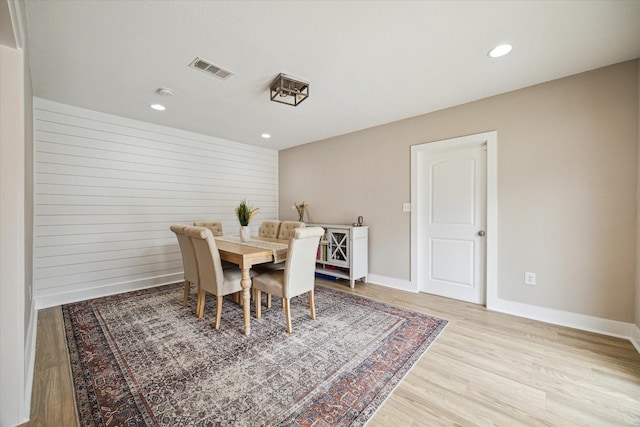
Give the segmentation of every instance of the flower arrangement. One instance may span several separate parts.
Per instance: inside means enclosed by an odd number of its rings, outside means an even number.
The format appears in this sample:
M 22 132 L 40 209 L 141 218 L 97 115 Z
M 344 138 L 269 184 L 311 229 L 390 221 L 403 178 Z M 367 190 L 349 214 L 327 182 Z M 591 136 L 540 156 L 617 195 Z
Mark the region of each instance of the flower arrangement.
M 259 208 L 253 208 L 245 201 L 247 200 L 242 200 L 237 208 L 235 208 L 235 212 L 237 216 L 241 226 L 248 226 L 252 218 L 259 212 Z
M 300 204 L 296 204 L 295 202 L 292 206 L 292 209 L 296 209 L 298 213 L 300 222 L 303 222 L 304 218 L 304 215 L 308 207 L 308 203 L 307 205 L 304 201 Z

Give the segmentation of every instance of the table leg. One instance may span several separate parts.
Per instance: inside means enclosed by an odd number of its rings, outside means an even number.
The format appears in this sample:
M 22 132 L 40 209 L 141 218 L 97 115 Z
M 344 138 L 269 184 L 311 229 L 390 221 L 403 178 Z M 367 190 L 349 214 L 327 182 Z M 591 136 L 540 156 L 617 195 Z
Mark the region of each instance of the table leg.
M 249 336 L 250 332 L 250 291 L 251 287 L 250 268 L 242 268 L 242 275 L 241 284 L 243 291 L 242 290 L 243 305 L 244 327 L 244 334 Z

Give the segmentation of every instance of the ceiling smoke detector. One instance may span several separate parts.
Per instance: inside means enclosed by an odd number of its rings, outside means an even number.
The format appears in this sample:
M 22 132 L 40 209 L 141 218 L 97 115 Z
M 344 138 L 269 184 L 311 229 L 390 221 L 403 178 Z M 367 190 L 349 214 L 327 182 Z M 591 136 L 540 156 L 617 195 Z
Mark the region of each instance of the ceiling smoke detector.
M 156 94 L 161 95 L 159 96 L 169 97 L 173 95 L 173 91 L 171 89 L 167 88 L 159 88 L 156 90 Z
M 196 57 L 189 65 L 189 67 L 196 69 L 218 78 L 222 80 L 226 80 L 234 74 L 231 71 L 227 70 L 208 61 L 198 57 Z

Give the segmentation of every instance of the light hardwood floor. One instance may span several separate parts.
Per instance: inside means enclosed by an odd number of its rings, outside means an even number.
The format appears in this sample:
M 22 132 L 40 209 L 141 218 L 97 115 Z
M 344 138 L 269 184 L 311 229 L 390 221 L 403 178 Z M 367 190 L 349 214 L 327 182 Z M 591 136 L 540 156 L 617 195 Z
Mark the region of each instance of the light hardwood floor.
M 60 306 L 38 311 L 36 352 L 31 407 L 31 417 L 29 423 L 22 424 L 26 426 L 64 427 L 77 425 L 75 406 L 67 348 L 64 333 L 62 312 Z
M 491 425 L 510 426 L 640 426 L 640 355 L 628 341 L 488 311 L 484 307 L 430 295 L 409 293 L 357 282 L 355 290 L 350 290 L 347 283 L 318 280 L 319 284 L 449 320 L 448 326 L 381 407 L 369 423 L 367 427 L 394 426 L 487 426 Z M 35 375 L 32 403 L 32 418 L 28 426 L 74 426 L 76 421 L 60 306 L 39 312 Z

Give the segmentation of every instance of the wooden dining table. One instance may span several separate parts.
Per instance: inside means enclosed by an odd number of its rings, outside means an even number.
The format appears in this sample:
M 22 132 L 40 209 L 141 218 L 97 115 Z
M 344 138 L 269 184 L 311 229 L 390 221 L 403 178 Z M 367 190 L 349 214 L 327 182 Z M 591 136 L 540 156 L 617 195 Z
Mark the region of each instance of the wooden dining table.
M 238 265 L 241 270 L 242 274 L 241 282 L 244 324 L 244 335 L 250 335 L 250 318 L 251 282 L 250 271 L 252 266 L 259 264 L 274 262 L 274 255 L 273 250 L 251 246 L 243 243 L 238 243 L 227 241 L 220 239 L 216 239 L 216 244 L 220 254 L 221 259 L 232 263 Z M 275 243 L 288 244 L 288 240 L 282 240 L 264 237 L 251 236 L 251 240 L 256 240 Z

